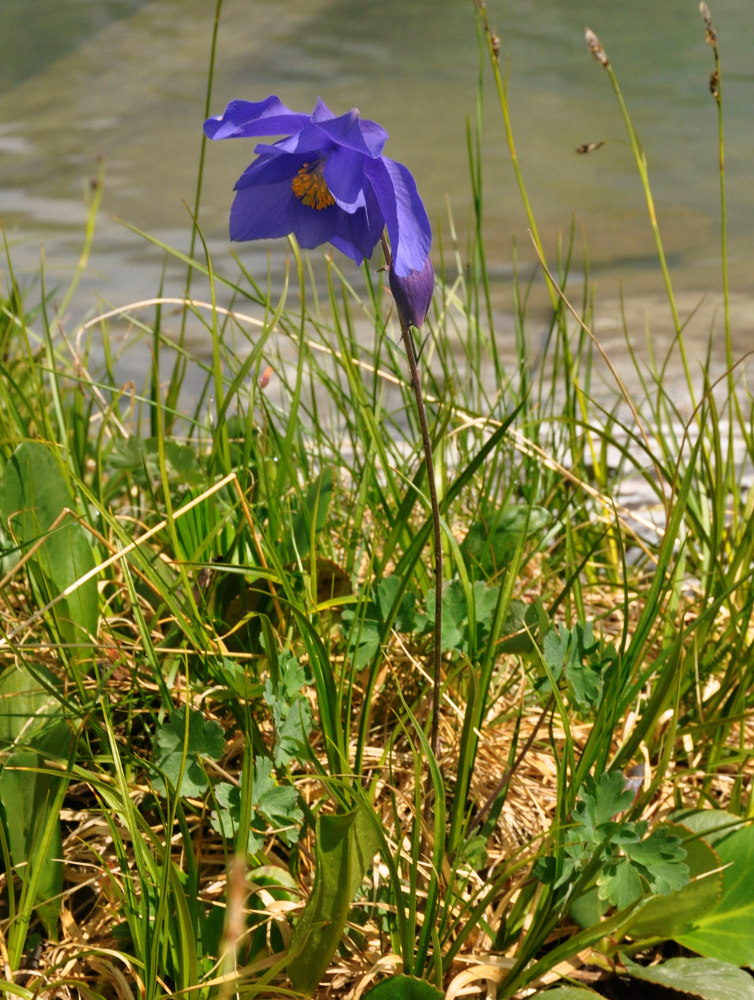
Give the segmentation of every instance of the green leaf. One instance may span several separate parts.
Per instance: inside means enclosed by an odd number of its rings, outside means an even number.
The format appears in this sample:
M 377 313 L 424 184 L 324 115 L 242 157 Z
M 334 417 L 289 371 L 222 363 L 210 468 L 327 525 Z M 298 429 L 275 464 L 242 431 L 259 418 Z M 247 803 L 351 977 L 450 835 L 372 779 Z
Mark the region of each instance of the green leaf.
M 272 772 L 272 762 L 267 757 L 258 757 L 255 762 L 252 795 L 252 810 L 264 818 L 278 835 L 289 844 L 296 842 L 303 819 L 303 814 L 298 807 L 298 792 L 292 785 L 279 785 Z
M 579 793 L 579 801 L 574 809 L 574 817 L 586 827 L 592 829 L 600 826 L 630 806 L 634 797 L 633 791 L 627 787 L 623 774 L 619 770 L 602 773 L 596 782 L 591 776 L 587 776 Z
M 681 838 L 670 832 L 666 826 L 656 828 L 649 836 L 634 844 L 622 844 L 622 849 L 635 865 L 640 865 L 652 892 L 661 895 L 683 888 L 689 881 L 689 868 L 684 862 L 686 851 L 681 845 Z
M 252 795 L 251 824 L 248 834 L 247 847 L 249 854 L 262 849 L 266 833 L 276 833 L 287 845 L 297 842 L 304 817 L 298 806 L 298 792 L 292 785 L 279 785 L 272 772 L 272 762 L 267 757 L 258 757 L 254 763 Z M 213 794 L 218 808 L 211 812 L 210 821 L 214 830 L 227 839 L 235 839 L 241 816 L 242 790 L 238 787 L 225 782 L 221 782 L 213 786 Z
M 28 563 L 36 599 L 42 606 L 95 567 L 94 556 L 88 535 L 72 515 L 64 515 L 63 510 L 75 508 L 74 499 L 58 458 L 49 446 L 38 441 L 28 441 L 16 448 L 0 478 L 0 517 L 24 552 L 40 541 Z M 92 578 L 51 609 L 51 614 L 63 641 L 70 643 L 87 642 L 98 630 L 98 596 L 96 579 Z M 53 527 L 63 513 L 62 519 Z
M 442 599 L 443 614 L 442 631 L 442 645 L 445 650 L 457 649 L 463 651 L 468 651 L 470 642 L 469 627 L 469 609 L 463 582 L 457 577 L 445 583 Z M 498 600 L 498 589 L 487 584 L 483 581 L 475 581 L 472 586 L 477 636 L 477 644 L 489 630 Z M 427 614 L 418 615 L 416 621 L 419 627 L 430 629 L 434 626 L 434 590 L 427 591 L 426 600 Z
M 724 837 L 715 843 L 715 851 L 719 856 L 721 864 L 727 866 L 722 873 L 722 891 L 720 901 L 713 909 L 699 913 L 694 927 L 689 931 L 674 937 L 679 943 L 706 956 L 730 962 L 739 966 L 754 966 L 754 936 L 751 929 L 754 924 L 754 826 L 747 825 Z
M 351 902 L 366 872 L 379 848 L 379 842 L 366 806 L 361 805 L 347 813 L 320 815 L 317 821 L 315 852 L 316 858 L 315 880 L 311 895 L 294 929 L 289 949 L 288 974 L 296 990 L 307 995 L 313 994 L 341 940 Z
M 135 435 L 124 439 L 118 439 L 112 443 L 107 458 L 107 465 L 113 470 L 130 472 L 135 482 L 143 487 L 147 487 L 154 481 L 160 481 L 160 443 L 156 437 L 142 438 Z M 206 486 L 206 473 L 199 461 L 195 447 L 168 439 L 164 439 L 163 446 L 167 476 L 172 488 L 180 491 L 195 486 Z
M 157 729 L 153 747 L 153 762 L 181 796 L 197 796 L 206 790 L 208 782 L 201 761 L 203 757 L 218 759 L 222 756 L 225 743 L 222 727 L 215 720 L 205 720 L 201 711 L 191 709 L 186 730 L 186 709 L 182 708 L 175 712 L 169 721 Z M 185 755 L 185 767 L 181 775 Z
M 505 617 L 502 632 L 505 637 L 497 645 L 498 653 L 522 654 L 532 652 L 535 647 L 532 637 L 545 636 L 549 630 L 550 625 L 547 613 L 539 597 L 531 604 L 526 604 L 520 601 L 514 600 L 509 603 Z
M 461 552 L 470 569 L 477 567 L 485 577 L 491 577 L 503 569 L 519 542 L 523 531 L 528 538 L 543 528 L 551 521 L 551 513 L 544 508 L 535 506 L 513 505 L 496 508 L 486 502 L 478 520 L 472 524 L 460 547 Z
M 296 657 L 289 652 L 280 655 L 278 659 L 279 680 L 274 690 L 272 680 L 269 676 L 265 681 L 264 700 L 270 707 L 275 729 L 275 740 L 273 750 L 273 759 L 276 767 L 285 767 L 293 759 L 301 754 L 301 748 L 306 742 L 313 723 L 311 706 L 303 691 L 307 681 L 305 670 L 300 666 Z
M 442 607 L 443 615 L 441 636 L 443 650 L 462 649 L 468 629 L 463 626 L 467 622 L 468 612 L 463 585 L 460 579 L 456 578 L 450 581 L 444 586 L 442 598 Z M 434 590 L 428 594 L 428 614 L 432 619 L 434 615 Z
M 442 1000 L 444 994 L 433 985 L 424 980 L 401 974 L 389 978 L 375 986 L 364 995 L 364 1000 L 416 1000 Z
M 577 624 L 571 631 L 561 625 L 551 629 L 545 636 L 542 645 L 542 656 L 556 682 L 564 672 L 575 706 L 581 710 L 593 707 L 599 702 L 603 688 L 603 672 L 613 660 L 614 652 L 609 648 L 600 655 L 600 642 L 594 638 L 593 623 Z M 544 687 L 550 683 L 549 678 L 543 678 L 539 685 Z
M 686 852 L 685 863 L 689 870 L 690 881 L 685 886 L 664 896 L 655 896 L 649 899 L 635 914 L 628 925 L 624 926 L 623 932 L 635 940 L 654 938 L 675 939 L 680 934 L 692 929 L 699 915 L 715 907 L 719 901 L 722 890 L 722 873 L 714 871 L 720 867 L 720 857 L 707 843 L 682 826 L 672 823 L 668 829 L 678 836 Z
M 388 617 L 402 583 L 401 578 L 394 574 L 380 580 L 376 588 L 376 604 L 379 611 L 381 623 L 386 621 Z M 416 628 L 415 611 L 417 598 L 413 592 L 405 592 L 400 602 L 394 624 L 396 631 L 404 633 L 413 632 Z
M 685 810 L 672 814 L 672 820 L 699 835 L 712 847 L 720 840 L 744 826 L 746 821 L 722 809 L 700 809 L 698 810 Z
M 303 559 L 310 553 L 312 536 L 316 537 L 322 530 L 327 522 L 328 511 L 333 492 L 333 475 L 331 469 L 326 467 L 309 487 L 300 507 L 293 520 L 292 532 L 294 544 L 285 546 L 289 551 L 287 556 L 280 561 L 287 562 L 296 558 Z
M 370 601 L 366 607 L 355 609 L 345 608 L 342 613 L 342 619 L 344 626 L 348 626 L 347 637 L 347 648 L 350 656 L 352 656 L 355 668 L 360 669 L 370 662 L 379 649 L 380 643 L 380 630 L 378 622 L 372 616 L 374 612 L 374 607 Z
M 619 909 L 623 909 L 642 896 L 642 883 L 636 870 L 626 858 L 616 858 L 605 863 L 597 878 L 598 893 L 600 898 L 608 901 Z
M 570 906 L 569 913 L 570 917 L 583 929 L 594 927 L 598 925 L 607 911 L 608 905 L 599 895 L 597 886 L 595 884 L 574 899 Z
M 38 679 L 24 665 L 5 669 L 0 678 L 0 748 L 9 753 L 0 772 L 0 800 L 12 861 L 15 866 L 38 867 L 35 900 L 37 911 L 50 937 L 57 940 L 57 922 L 60 908 L 59 897 L 63 887 L 62 854 L 60 823 L 56 821 L 46 852 L 40 852 L 38 839 L 48 821 L 52 821 L 55 797 L 67 780 L 39 771 L 46 757 L 59 760 L 70 753 L 72 733 L 58 700 L 53 692 L 58 683 L 56 678 L 42 667 L 37 667 Z
M 629 961 L 624 962 L 631 977 L 652 983 L 707 1000 L 754 1000 L 754 979 L 746 972 L 727 962 L 711 958 L 673 958 L 664 963 L 647 967 L 641 966 Z
M 210 814 L 210 823 L 214 831 L 227 840 L 235 840 L 240 821 L 241 807 L 241 791 L 239 787 L 225 782 L 219 782 L 213 786 L 212 790 L 217 808 L 212 810 Z M 252 825 L 248 831 L 247 844 L 247 853 L 252 854 L 261 849 L 264 844 L 264 830 L 254 830 L 252 816 Z

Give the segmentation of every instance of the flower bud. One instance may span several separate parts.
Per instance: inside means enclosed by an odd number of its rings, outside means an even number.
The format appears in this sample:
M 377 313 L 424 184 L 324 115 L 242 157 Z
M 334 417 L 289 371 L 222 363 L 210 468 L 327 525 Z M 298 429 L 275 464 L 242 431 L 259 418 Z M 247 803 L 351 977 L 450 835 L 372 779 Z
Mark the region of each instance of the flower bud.
M 392 264 L 389 270 L 389 283 L 398 310 L 403 320 L 418 328 L 425 320 L 431 303 L 434 286 L 434 271 L 431 259 L 427 256 L 425 263 L 421 270 L 413 270 L 405 277 L 397 275 Z

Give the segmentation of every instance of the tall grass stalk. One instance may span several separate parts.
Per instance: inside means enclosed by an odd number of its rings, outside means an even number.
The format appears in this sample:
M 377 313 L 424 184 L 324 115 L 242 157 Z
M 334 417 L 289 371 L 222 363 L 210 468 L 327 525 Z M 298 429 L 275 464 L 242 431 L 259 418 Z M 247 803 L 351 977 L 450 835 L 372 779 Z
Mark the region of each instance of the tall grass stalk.
M 609 79 L 628 133 L 630 145 L 646 201 L 650 223 L 654 238 L 658 262 L 662 274 L 687 384 L 692 400 L 694 400 L 695 394 L 682 333 L 682 327 L 663 244 L 660 228 L 649 178 L 647 159 L 627 107 L 613 67 L 602 45 L 594 32 L 586 28 L 586 38 L 590 53 L 605 70 Z

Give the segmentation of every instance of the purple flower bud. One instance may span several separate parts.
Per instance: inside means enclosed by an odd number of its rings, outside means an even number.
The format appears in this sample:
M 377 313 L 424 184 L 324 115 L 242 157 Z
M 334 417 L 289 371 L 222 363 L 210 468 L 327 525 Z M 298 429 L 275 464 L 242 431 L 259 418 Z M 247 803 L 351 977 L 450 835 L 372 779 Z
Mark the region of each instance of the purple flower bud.
M 431 260 L 428 255 L 421 270 L 414 270 L 404 277 L 398 275 L 392 265 L 389 270 L 389 283 L 398 310 L 403 319 L 418 328 L 424 322 L 432 300 L 434 285 L 434 270 Z

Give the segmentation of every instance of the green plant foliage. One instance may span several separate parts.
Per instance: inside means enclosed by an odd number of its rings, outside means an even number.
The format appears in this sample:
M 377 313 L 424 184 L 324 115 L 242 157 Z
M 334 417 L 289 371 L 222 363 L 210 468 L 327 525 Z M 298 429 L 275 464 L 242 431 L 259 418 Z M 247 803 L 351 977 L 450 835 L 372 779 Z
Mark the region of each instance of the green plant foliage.
M 443 591 L 442 647 L 444 651 L 454 650 L 468 653 L 473 640 L 477 644 L 482 643 L 490 631 L 499 595 L 499 589 L 479 580 L 472 583 L 472 596 L 476 629 L 475 640 L 470 634 L 471 625 L 469 603 L 462 581 L 456 577 L 446 582 Z M 416 627 L 419 632 L 431 630 L 434 620 L 434 591 L 428 591 L 426 598 L 427 612 L 416 613 Z
M 672 819 L 697 835 L 703 838 L 706 843 L 713 847 L 719 841 L 745 826 L 745 820 L 724 809 L 705 808 L 705 809 L 682 810 L 673 814 Z
M 40 542 L 29 561 L 30 576 L 38 603 L 45 604 L 62 593 L 73 583 L 95 567 L 94 556 L 88 535 L 71 514 L 63 512 L 75 510 L 75 502 L 60 461 L 49 446 L 37 441 L 25 441 L 16 448 L 6 466 L 0 480 L 0 518 L 4 526 L 8 526 L 15 541 L 25 555 L 30 547 Z M 96 578 L 91 578 L 51 608 L 51 614 L 63 641 L 75 644 L 89 641 L 97 632 L 99 610 Z
M 169 721 L 158 728 L 155 735 L 152 756 L 154 765 L 160 772 L 155 785 L 164 789 L 162 775 L 181 796 L 199 796 L 209 787 L 206 772 L 201 762 L 202 758 L 220 759 L 224 750 L 225 742 L 222 727 L 215 721 L 206 719 L 201 711 L 189 710 L 187 726 L 186 708 L 181 708 L 173 713 Z
M 60 759 L 69 753 L 72 743 L 72 732 L 58 696 L 59 683 L 45 668 L 37 666 L 34 676 L 24 665 L 7 668 L 0 676 L 0 749 L 2 764 L 0 771 L 0 804 L 11 860 L 25 882 L 35 884 L 32 901 L 49 937 L 56 940 L 63 879 L 61 832 L 56 797 L 67 784 L 67 779 L 43 772 L 45 758 Z M 41 841 L 47 823 L 53 827 L 44 850 Z
M 686 854 L 679 837 L 662 826 L 647 834 L 648 824 L 644 821 L 613 820 L 633 802 L 633 791 L 628 788 L 621 772 L 605 772 L 596 780 L 588 775 L 579 791 L 577 803 L 573 811 L 573 825 L 565 832 L 562 859 L 559 865 L 553 856 L 540 859 L 535 866 L 535 874 L 543 881 L 551 883 L 555 888 L 566 892 L 580 879 L 583 871 L 600 860 L 596 881 L 599 898 L 621 909 L 628 906 L 646 894 L 665 894 L 682 887 L 688 880 L 689 870 L 684 860 Z
M 374 1000 L 441 1000 L 444 994 L 434 986 L 426 981 L 407 975 L 398 975 L 386 979 L 369 990 L 364 996 Z
M 347 651 L 353 659 L 354 665 L 358 670 L 371 661 L 379 649 L 380 639 L 401 585 L 401 579 L 396 575 L 390 575 L 379 581 L 373 589 L 373 596 L 354 608 L 345 608 L 342 613 L 342 620 L 347 636 Z M 415 593 L 410 591 L 404 593 L 399 603 L 393 625 L 398 632 L 412 633 L 418 630 L 416 608 L 417 598 Z
M 469 529 L 460 547 L 469 569 L 476 568 L 486 579 L 495 576 L 505 568 L 521 538 L 523 532 L 528 538 L 543 530 L 551 521 L 551 514 L 541 506 L 516 504 L 496 508 L 485 499 L 481 512 Z
M 273 773 L 272 761 L 265 757 L 259 757 L 254 761 L 250 823 L 247 846 L 249 854 L 261 850 L 267 833 L 274 833 L 287 845 L 297 842 L 304 817 L 298 805 L 298 793 L 293 786 L 279 784 Z M 242 788 L 224 781 L 213 785 L 213 793 L 217 808 L 211 812 L 210 819 L 212 828 L 227 840 L 235 840 L 241 820 Z
M 329 468 L 322 471 L 315 481 L 310 484 L 293 518 L 292 527 L 292 539 L 284 541 L 282 562 L 289 562 L 306 558 L 311 550 L 313 538 L 317 537 L 326 525 L 333 491 L 333 472 Z
M 439 1000 L 458 969 L 500 954 L 499 1000 L 525 996 L 581 955 L 617 972 L 626 949 L 649 967 L 626 965 L 629 991 L 680 992 L 707 1000 L 751 1000 L 751 982 L 730 966 L 753 964 L 754 904 L 750 721 L 754 707 L 754 492 L 754 412 L 722 265 L 722 301 L 702 360 L 693 326 L 699 303 L 674 299 L 644 155 L 606 55 L 602 61 L 628 127 L 668 301 L 657 312 L 650 271 L 618 301 L 600 298 L 579 240 L 540 239 L 513 138 L 504 20 L 491 26 L 492 5 L 477 1 L 477 27 L 490 55 L 467 134 L 472 190 L 469 238 L 458 240 L 454 220 L 435 226 L 436 291 L 418 375 L 409 382 L 384 273 L 288 245 L 284 270 L 276 253 L 265 276 L 257 254 L 228 257 L 216 237 L 225 223 L 196 195 L 189 252 L 144 238 L 187 272 L 176 301 L 174 267 L 166 267 L 160 304 L 139 301 L 92 320 L 91 300 L 72 301 L 91 248 L 95 210 L 71 288 L 50 293 L 45 275 L 20 294 L 8 246 L 0 283 L 0 634 L 0 854 L 6 873 L 0 915 L 6 991 L 24 997 L 56 994 L 259 998 L 357 989 L 330 973 L 401 967 L 372 990 L 369 1000 Z M 490 71 L 537 261 L 535 279 L 500 283 L 500 245 L 485 247 L 485 149 L 490 149 Z M 23 965 L 35 936 L 55 936 L 61 894 L 86 938 L 68 940 L 64 962 L 46 954 L 37 981 Z M 439 492 L 444 575 L 431 560 L 430 482 Z M 637 799 L 623 778 L 642 749 L 652 777 Z M 420 461 L 414 390 L 426 393 L 429 448 Z M 645 822 L 668 802 L 726 805 Z M 574 982 L 540 994 L 558 1000 L 588 1000 L 598 995 Z M 705 956 L 656 966 L 668 939 Z M 510 258 L 516 275 L 534 273 L 529 239 Z M 144 368 L 144 384 L 124 389 L 121 350 L 133 347 L 127 378 Z M 436 637 L 432 582 L 440 579 L 443 625 Z M 625 347 L 601 333 L 613 324 L 624 329 Z M 100 561 L 101 574 L 59 599 Z M 723 91 L 715 49 L 716 104 Z M 220 56 L 220 0 L 213 23 Z M 43 619 L 33 609 L 57 600 Z
M 207 486 L 207 476 L 194 446 L 169 439 L 162 440 L 162 455 L 160 451 L 161 441 L 154 437 L 141 438 L 133 435 L 127 438 L 116 439 L 107 452 L 107 466 L 115 472 L 128 472 L 138 486 L 146 488 L 161 480 L 161 464 L 164 460 L 167 481 L 178 496 L 189 488 Z
M 687 825 L 669 824 L 668 829 L 680 838 L 686 854 L 685 862 L 689 869 L 690 880 L 685 886 L 664 896 L 654 896 L 647 900 L 623 928 L 623 932 L 636 940 L 651 938 L 675 938 L 693 928 L 701 915 L 713 910 L 720 902 L 722 892 L 723 874 L 720 870 L 720 857 L 706 841 L 692 834 Z
M 303 912 L 295 926 L 289 949 L 288 974 L 296 990 L 307 995 L 313 994 L 341 940 L 351 902 L 380 846 L 373 820 L 363 804 L 346 813 L 320 816 L 317 821 L 315 850 L 316 862 L 314 886 Z
M 555 682 L 565 675 L 573 703 L 579 710 L 594 708 L 601 699 L 605 673 L 615 661 L 616 653 L 612 644 L 605 647 L 599 638 L 595 637 L 593 624 L 589 622 L 583 624 L 577 624 L 570 630 L 561 625 L 551 629 L 543 638 L 542 655 Z M 550 681 L 549 677 L 542 677 L 538 686 L 547 690 Z
M 502 630 L 503 637 L 498 644 L 498 651 L 507 654 L 523 654 L 532 653 L 535 649 L 535 640 L 546 635 L 550 630 L 551 626 L 547 612 L 539 596 L 530 605 L 519 600 L 512 600 L 507 608 Z
M 310 703 L 304 692 L 305 686 L 310 680 L 296 657 L 287 651 L 277 657 L 279 681 L 274 685 L 271 677 L 266 678 L 263 698 L 271 711 L 275 732 L 273 751 L 273 760 L 276 767 L 286 767 L 294 758 L 303 756 L 303 747 L 312 728 L 313 722 Z
M 717 905 L 705 911 L 700 911 L 691 929 L 674 937 L 679 943 L 706 956 L 741 966 L 754 966 L 754 936 L 751 931 L 754 921 L 754 826 L 746 825 L 716 840 L 714 849 L 723 867 L 721 896 Z
M 659 964 L 644 967 L 625 959 L 626 970 L 632 978 L 659 985 L 678 992 L 705 1000 L 754 1000 L 754 980 L 750 974 L 727 962 L 711 958 L 675 958 Z

